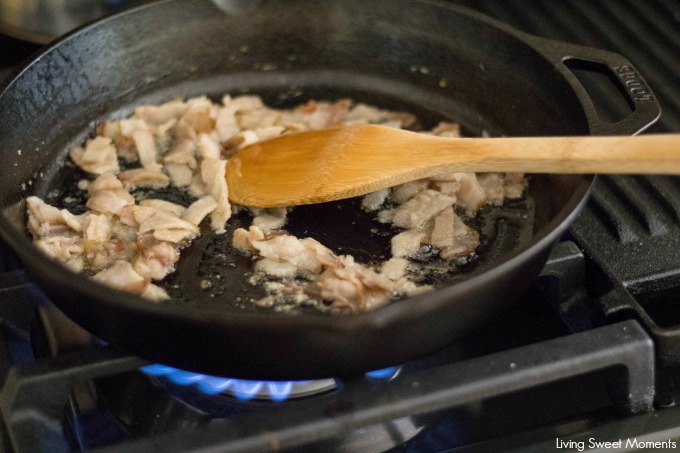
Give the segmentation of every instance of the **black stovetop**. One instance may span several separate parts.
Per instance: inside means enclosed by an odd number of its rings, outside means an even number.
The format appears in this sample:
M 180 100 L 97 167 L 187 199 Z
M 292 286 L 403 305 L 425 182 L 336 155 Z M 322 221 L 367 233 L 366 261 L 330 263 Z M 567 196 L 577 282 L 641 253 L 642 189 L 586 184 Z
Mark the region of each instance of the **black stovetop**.
M 333 388 L 312 396 L 277 403 L 252 396 L 204 395 L 188 373 L 180 386 L 171 375 L 151 376 L 139 370 L 147 362 L 98 341 L 66 319 L 27 278 L 20 265 L 7 250 L 0 250 L 0 412 L 2 423 L 0 451 L 140 451 L 410 451 L 575 451 L 593 446 L 590 441 L 680 442 L 680 378 L 680 314 L 676 302 L 680 284 L 680 260 L 674 255 L 680 236 L 680 182 L 674 177 L 615 176 L 599 178 L 591 201 L 556 249 L 537 282 L 506 317 L 490 325 L 482 334 L 405 365 L 383 377 L 360 376 L 335 381 Z M 633 62 L 655 92 L 665 113 L 652 132 L 680 131 L 680 63 L 675 57 L 680 44 L 680 5 L 676 2 L 596 1 L 540 2 L 461 1 L 457 1 L 533 34 L 620 52 Z M 0 80 L 40 46 L 0 36 Z

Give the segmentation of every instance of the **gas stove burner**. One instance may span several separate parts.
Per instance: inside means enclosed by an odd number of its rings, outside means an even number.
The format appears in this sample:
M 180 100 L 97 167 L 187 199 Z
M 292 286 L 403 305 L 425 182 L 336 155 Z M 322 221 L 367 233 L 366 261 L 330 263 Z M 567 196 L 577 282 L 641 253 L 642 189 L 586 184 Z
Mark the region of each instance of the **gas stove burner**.
M 222 394 L 231 396 L 242 401 L 256 400 L 261 401 L 273 401 L 277 402 L 309 396 L 327 392 L 337 388 L 337 381 L 331 378 L 316 380 L 292 381 L 276 381 L 248 380 L 211 376 L 187 371 L 160 364 L 153 364 L 139 368 L 143 373 L 155 377 L 161 377 L 174 384 L 182 386 L 192 385 L 202 393 L 208 395 Z M 373 380 L 388 381 L 397 376 L 401 367 L 390 367 L 365 373 L 368 379 Z
M 333 390 L 337 387 L 336 379 L 331 379 L 296 381 L 268 381 L 248 380 L 211 376 L 182 370 L 159 364 L 154 364 L 140 368 L 147 375 L 166 378 L 171 383 L 183 386 L 192 385 L 201 392 L 207 395 L 221 394 L 231 396 L 242 401 L 256 400 L 263 401 L 273 401 L 277 402 L 309 396 Z

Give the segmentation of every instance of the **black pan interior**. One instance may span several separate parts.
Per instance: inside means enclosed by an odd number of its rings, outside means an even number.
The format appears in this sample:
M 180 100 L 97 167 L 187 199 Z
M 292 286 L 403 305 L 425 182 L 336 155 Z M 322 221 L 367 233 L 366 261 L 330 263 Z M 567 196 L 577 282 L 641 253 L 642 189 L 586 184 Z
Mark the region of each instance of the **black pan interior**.
M 252 217 L 248 211 L 241 210 L 230 220 L 226 234 L 217 235 L 205 227 L 200 238 L 184 249 L 177 270 L 160 283 L 172 297 L 171 303 L 204 310 L 262 313 L 271 314 L 273 309 L 260 307 L 252 302 L 266 295 L 263 288 L 248 283 L 254 272 L 254 260 L 231 247 L 233 229 L 249 227 Z M 420 270 L 411 277 L 419 283 L 442 288 L 489 268 L 499 258 L 525 246 L 553 215 L 550 200 L 556 195 L 547 190 L 549 179 L 535 174 L 531 179 L 531 189 L 522 200 L 508 201 L 503 207 L 485 206 L 475 218 L 466 218 L 467 223 L 481 232 L 481 246 L 471 259 L 449 262 L 439 259 L 433 251 L 425 249 L 414 260 Z M 390 238 L 401 230 L 379 222 L 374 213 L 368 213 L 360 208 L 361 198 L 355 198 L 336 202 L 296 207 L 291 211 L 285 230 L 298 237 L 313 237 L 337 253 L 353 255 L 358 262 L 376 267 L 391 257 Z M 298 88 L 293 99 L 288 96 L 289 87 L 263 87 L 258 90 L 247 90 L 263 96 L 268 104 L 280 108 L 294 107 L 297 103 L 311 99 L 333 100 L 346 98 L 415 113 L 424 129 L 430 129 L 440 121 L 449 120 L 462 121 L 465 135 L 472 136 L 487 133 L 465 126 L 471 123 L 459 114 L 455 106 L 450 106 L 448 111 L 434 111 L 427 107 L 429 98 L 405 101 L 356 89 L 336 87 Z M 64 156 L 66 148 L 35 184 L 35 193 L 52 205 L 78 213 L 85 212 L 85 192 L 76 188 L 79 180 L 93 177 L 78 169 Z M 139 190 L 133 193 L 139 198 L 160 198 L 187 206 L 194 200 L 186 191 L 174 188 L 159 190 Z M 324 313 L 312 308 L 287 306 L 286 313 L 301 312 L 317 315 Z M 89 128 L 78 135 L 90 135 L 93 131 Z M 115 117 L 126 115 L 122 112 L 111 115 Z M 222 92 L 213 97 L 219 99 Z

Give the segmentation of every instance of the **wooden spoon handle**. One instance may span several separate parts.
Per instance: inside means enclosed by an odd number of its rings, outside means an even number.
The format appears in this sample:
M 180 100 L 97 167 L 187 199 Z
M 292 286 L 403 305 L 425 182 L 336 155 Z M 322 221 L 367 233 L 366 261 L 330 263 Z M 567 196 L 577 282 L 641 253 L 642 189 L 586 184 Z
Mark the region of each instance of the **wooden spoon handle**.
M 413 154 L 409 158 L 418 167 L 418 162 L 422 162 L 423 166 L 437 166 L 431 171 L 501 172 L 554 173 L 589 173 L 680 174 L 680 134 L 657 134 L 659 135 L 588 137 L 529 137 L 450 139 L 436 137 L 418 138 L 411 143 Z
M 329 174 L 332 184 L 321 181 L 317 184 L 315 175 L 309 175 L 310 186 L 315 188 L 306 192 L 318 194 L 310 201 L 327 200 L 359 195 L 412 180 L 423 178 L 446 172 L 495 172 L 588 174 L 601 173 L 657 174 L 680 174 L 680 134 L 627 136 L 472 138 L 444 138 L 403 131 L 393 131 L 372 136 L 369 129 L 367 134 L 351 139 L 351 145 L 344 150 L 349 157 L 333 167 Z

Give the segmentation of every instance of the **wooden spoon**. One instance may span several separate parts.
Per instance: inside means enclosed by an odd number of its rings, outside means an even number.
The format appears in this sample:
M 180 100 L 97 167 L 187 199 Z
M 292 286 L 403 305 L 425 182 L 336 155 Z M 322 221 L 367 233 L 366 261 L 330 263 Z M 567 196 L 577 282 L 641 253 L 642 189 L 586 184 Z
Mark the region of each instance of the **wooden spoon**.
M 445 138 L 374 125 L 354 125 L 335 129 L 317 130 L 285 135 L 245 147 L 228 161 L 226 172 L 230 200 L 236 204 L 261 207 L 274 207 L 318 203 L 361 195 L 383 188 L 445 172 L 577 173 L 680 174 L 680 134 L 628 136 L 594 136 L 479 138 Z

